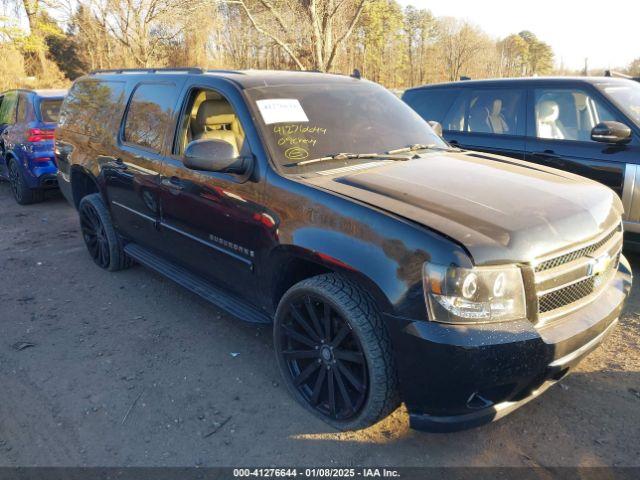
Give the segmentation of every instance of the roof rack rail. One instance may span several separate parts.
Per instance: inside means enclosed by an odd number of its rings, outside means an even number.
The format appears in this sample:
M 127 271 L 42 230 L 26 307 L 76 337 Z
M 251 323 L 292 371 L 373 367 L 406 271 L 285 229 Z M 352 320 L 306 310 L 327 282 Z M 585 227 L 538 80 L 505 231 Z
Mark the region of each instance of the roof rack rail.
M 184 72 L 192 74 L 200 74 L 205 73 L 204 69 L 196 67 L 164 67 L 162 68 L 133 68 L 111 69 L 103 69 L 95 70 L 90 72 L 91 75 L 97 74 L 120 73 L 134 73 L 138 72 L 143 73 L 172 72 Z
M 246 75 L 244 74 L 246 73 L 241 70 L 231 69 L 206 69 L 202 72 L 205 73 L 218 73 L 225 74 L 223 73 L 237 74 Z

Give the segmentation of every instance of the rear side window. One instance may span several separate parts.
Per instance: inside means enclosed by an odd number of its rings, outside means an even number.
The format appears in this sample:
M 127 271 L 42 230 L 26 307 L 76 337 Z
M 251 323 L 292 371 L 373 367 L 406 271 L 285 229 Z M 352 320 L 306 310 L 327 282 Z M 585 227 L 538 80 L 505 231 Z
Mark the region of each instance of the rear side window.
M 525 132 L 525 95 L 523 90 L 513 89 L 480 89 L 472 90 L 466 95 L 462 96 L 454 105 L 447 116 L 443 126 L 445 130 L 474 133 L 480 133 L 498 135 L 515 135 L 522 136 Z
M 40 115 L 41 121 L 49 123 L 57 123 L 59 118 L 60 111 L 62 103 L 62 99 L 41 99 L 40 102 Z
M 27 95 L 20 94 L 18 100 L 16 120 L 17 123 L 24 123 L 27 119 L 28 104 L 29 102 Z
M 59 125 L 64 128 L 77 133 L 91 136 L 102 137 L 106 135 L 113 136 L 115 119 L 120 119 L 124 106 L 124 82 L 92 80 L 82 80 L 74 84 L 62 103 L 59 118 Z
M 144 83 L 137 86 L 132 96 L 126 116 L 123 137 L 125 142 L 143 147 L 158 153 L 162 150 L 165 133 L 170 122 L 177 95 L 177 87 L 173 84 L 156 84 Z
M 418 113 L 423 118 L 428 121 L 436 121 L 442 123 L 447 112 L 460 93 L 459 89 L 426 89 L 422 90 L 415 90 L 406 92 L 402 99 Z
M 18 96 L 16 92 L 9 92 L 4 95 L 2 103 L 0 107 L 0 124 L 13 124 L 15 121 L 17 102 L 17 98 Z

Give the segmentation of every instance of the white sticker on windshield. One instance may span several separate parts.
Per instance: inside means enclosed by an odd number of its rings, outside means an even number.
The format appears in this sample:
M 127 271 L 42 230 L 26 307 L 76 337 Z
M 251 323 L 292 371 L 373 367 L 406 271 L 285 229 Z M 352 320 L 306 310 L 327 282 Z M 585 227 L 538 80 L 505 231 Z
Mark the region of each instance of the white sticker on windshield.
M 300 103 L 297 99 L 264 99 L 256 102 L 265 124 L 269 124 L 290 122 L 308 122 L 309 120 Z

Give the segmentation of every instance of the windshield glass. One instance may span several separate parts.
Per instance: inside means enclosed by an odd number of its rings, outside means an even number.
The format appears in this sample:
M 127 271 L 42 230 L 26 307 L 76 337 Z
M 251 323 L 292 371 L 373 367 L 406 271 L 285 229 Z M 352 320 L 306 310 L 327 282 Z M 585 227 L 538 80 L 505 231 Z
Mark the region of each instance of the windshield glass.
M 616 103 L 619 108 L 636 123 L 640 125 L 640 82 L 626 81 L 599 85 L 599 88 Z
M 61 106 L 63 99 L 44 99 L 40 101 L 40 105 L 41 121 L 49 123 L 57 123 L 58 121 Z
M 352 83 L 307 84 L 264 87 L 257 87 L 247 90 L 251 105 L 255 109 L 259 127 L 275 162 L 282 167 L 284 173 L 307 173 L 370 161 L 365 159 L 342 158 L 324 162 L 295 166 L 297 162 L 343 153 L 382 153 L 416 144 L 432 145 L 436 147 L 447 148 L 446 143 L 436 135 L 428 124 L 403 102 L 390 92 L 378 85 L 355 79 Z

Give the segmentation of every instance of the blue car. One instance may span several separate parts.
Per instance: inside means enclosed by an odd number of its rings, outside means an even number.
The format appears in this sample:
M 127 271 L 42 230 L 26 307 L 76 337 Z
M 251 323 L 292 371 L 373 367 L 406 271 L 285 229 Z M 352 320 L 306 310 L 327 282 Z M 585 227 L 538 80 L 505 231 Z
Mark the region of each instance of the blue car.
M 54 159 L 54 133 L 61 105 L 66 93 L 64 90 L 21 90 L 6 91 L 0 95 L 0 176 L 9 180 L 15 200 L 22 205 L 38 202 L 44 199 L 45 190 L 57 187 L 56 173 L 57 169 Z

